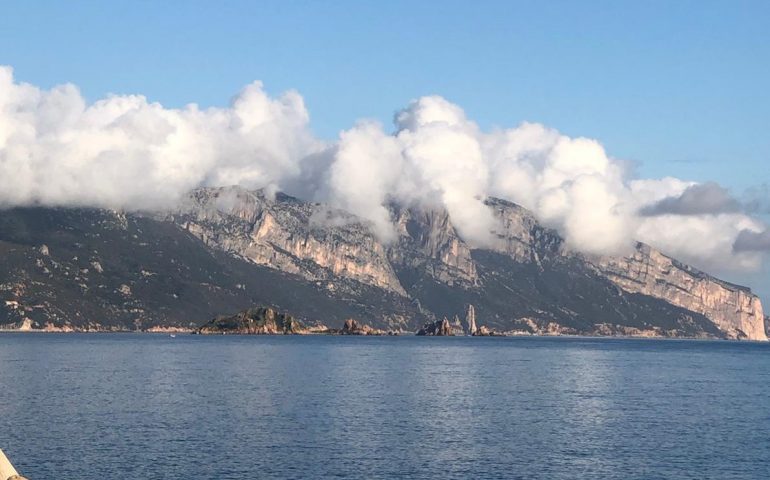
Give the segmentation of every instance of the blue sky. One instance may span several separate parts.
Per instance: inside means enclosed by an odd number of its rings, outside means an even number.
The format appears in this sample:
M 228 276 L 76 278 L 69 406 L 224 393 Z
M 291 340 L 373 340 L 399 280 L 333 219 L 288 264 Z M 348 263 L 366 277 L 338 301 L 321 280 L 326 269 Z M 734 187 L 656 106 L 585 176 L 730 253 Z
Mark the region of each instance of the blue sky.
M 361 118 L 376 118 L 389 125 L 394 112 L 419 95 L 439 94 L 462 106 L 482 127 L 513 126 L 524 120 L 541 122 L 567 133 L 600 139 L 612 156 L 637 163 L 639 175 L 646 177 L 674 176 L 701 181 L 716 180 L 739 194 L 747 187 L 768 182 L 767 165 L 770 161 L 770 33 L 770 1 L 606 1 L 590 2 L 480 1 L 365 2 L 284 0 L 272 2 L 139 2 L 0 2 L 0 63 L 14 66 L 18 79 L 45 87 L 69 81 L 78 85 L 90 101 L 109 93 L 140 93 L 173 108 L 193 101 L 203 106 L 224 105 L 244 84 L 259 78 L 271 94 L 294 88 L 305 97 L 316 133 L 329 139 Z

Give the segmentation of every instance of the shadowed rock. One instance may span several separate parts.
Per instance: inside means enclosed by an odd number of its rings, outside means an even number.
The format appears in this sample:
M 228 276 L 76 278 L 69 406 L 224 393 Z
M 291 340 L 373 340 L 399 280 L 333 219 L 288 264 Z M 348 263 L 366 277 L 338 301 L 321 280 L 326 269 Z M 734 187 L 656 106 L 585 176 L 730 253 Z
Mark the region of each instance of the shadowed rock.
M 421 336 L 453 336 L 454 334 L 452 328 L 448 319 L 444 318 L 445 319 L 439 321 L 426 323 L 416 333 L 416 335 Z
M 258 307 L 244 311 L 232 316 L 217 317 L 199 328 L 196 333 L 203 334 L 253 334 L 260 335 L 303 334 L 312 333 L 311 329 L 307 328 L 304 324 L 295 319 L 291 315 L 279 313 L 274 309 L 269 307 Z
M 358 323 L 355 319 L 351 319 L 346 320 L 342 329 L 338 333 L 341 335 L 386 335 L 388 332 L 379 329 L 375 329 L 367 325 Z

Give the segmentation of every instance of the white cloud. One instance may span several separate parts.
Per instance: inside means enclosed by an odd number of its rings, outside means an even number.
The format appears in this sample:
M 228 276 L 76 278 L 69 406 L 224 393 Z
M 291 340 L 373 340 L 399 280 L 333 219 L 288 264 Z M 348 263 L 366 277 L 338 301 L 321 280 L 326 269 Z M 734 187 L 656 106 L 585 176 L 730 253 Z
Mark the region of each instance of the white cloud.
M 0 205 L 83 205 L 131 208 L 150 208 L 172 203 L 189 190 L 200 185 L 240 184 L 251 187 L 266 187 L 298 174 L 301 159 L 321 148 L 322 144 L 309 133 L 309 118 L 301 96 L 295 92 L 289 92 L 276 99 L 267 96 L 258 82 L 248 85 L 234 99 L 231 107 L 201 110 L 195 105 L 170 110 L 136 95 L 111 96 L 87 106 L 75 85 L 64 85 L 45 91 L 29 85 L 13 82 L 11 68 L 0 66 L 0 178 L 2 182 Z
M 391 241 L 396 237 L 386 204 L 389 193 L 397 183 L 403 168 L 403 160 L 397 140 L 383 132 L 381 126 L 375 123 L 365 122 L 358 125 L 353 129 L 342 133 L 333 162 L 329 168 L 325 199 L 337 207 L 369 220 L 373 223 L 376 232 L 383 241 Z
M 531 209 L 545 223 L 559 230 L 572 248 L 589 253 L 623 253 L 638 239 L 652 244 L 671 255 L 700 265 L 721 269 L 751 269 L 759 266 L 762 254 L 747 248 L 732 248 L 742 231 L 764 232 L 763 224 L 734 208 L 698 208 L 716 193 L 715 206 L 730 204 L 731 197 L 717 186 L 698 187 L 695 183 L 673 178 L 629 179 L 623 163 L 610 157 L 595 139 L 570 138 L 540 124 L 524 123 L 514 128 L 483 132 L 459 107 L 436 95 L 417 99 L 395 115 L 396 132 L 387 134 L 379 124 L 364 121 L 356 124 L 331 145 L 316 139 L 309 130 L 309 115 L 300 94 L 290 91 L 276 98 L 267 95 L 258 81 L 245 87 L 227 108 L 200 109 L 193 104 L 181 109 L 169 109 L 138 95 L 113 95 L 88 105 L 73 84 L 46 90 L 14 81 L 11 68 L 0 66 L 0 205 L 81 205 L 133 209 L 166 207 L 197 186 L 239 184 L 249 188 L 285 189 L 301 196 L 327 202 L 371 221 L 377 234 L 387 242 L 396 236 L 387 207 L 389 202 L 447 208 L 461 236 L 476 246 L 491 246 L 491 231 L 498 227 L 489 209 L 482 204 L 487 195 L 505 198 Z M 639 213 L 657 207 L 655 216 Z

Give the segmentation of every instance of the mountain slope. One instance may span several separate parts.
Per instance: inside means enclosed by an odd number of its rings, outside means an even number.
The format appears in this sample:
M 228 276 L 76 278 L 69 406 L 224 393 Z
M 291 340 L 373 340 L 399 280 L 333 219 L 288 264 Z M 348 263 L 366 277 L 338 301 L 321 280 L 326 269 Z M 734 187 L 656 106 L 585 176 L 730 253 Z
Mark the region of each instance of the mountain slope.
M 219 250 L 207 248 L 200 240 L 173 224 L 138 215 L 129 215 L 96 209 L 64 209 L 20 208 L 0 212 L 0 324 L 23 323 L 26 318 L 42 327 L 93 329 L 132 329 L 159 326 L 195 326 L 219 314 L 232 313 L 256 305 L 271 305 L 309 320 L 327 320 L 339 323 L 350 317 L 377 316 L 398 325 L 399 316 L 420 316 L 404 298 L 364 284 L 351 287 L 358 294 L 351 296 L 330 294 L 327 288 L 290 274 L 248 263 Z M 361 305 L 359 297 L 370 298 L 369 302 Z

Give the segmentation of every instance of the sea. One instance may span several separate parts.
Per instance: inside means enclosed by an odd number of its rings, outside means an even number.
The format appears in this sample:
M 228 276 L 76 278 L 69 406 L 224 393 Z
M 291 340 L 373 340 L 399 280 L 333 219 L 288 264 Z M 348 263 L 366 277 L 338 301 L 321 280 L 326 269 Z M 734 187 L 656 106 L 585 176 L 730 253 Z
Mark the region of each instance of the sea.
M 152 334 L 68 334 L 0 333 L 0 446 L 22 474 L 32 480 L 179 479 L 633 479 L 770 479 L 770 344 L 721 341 L 540 337 L 471 338 L 467 337 L 211 336 Z

